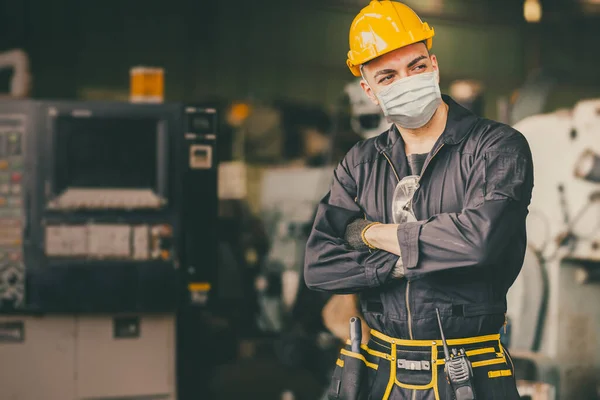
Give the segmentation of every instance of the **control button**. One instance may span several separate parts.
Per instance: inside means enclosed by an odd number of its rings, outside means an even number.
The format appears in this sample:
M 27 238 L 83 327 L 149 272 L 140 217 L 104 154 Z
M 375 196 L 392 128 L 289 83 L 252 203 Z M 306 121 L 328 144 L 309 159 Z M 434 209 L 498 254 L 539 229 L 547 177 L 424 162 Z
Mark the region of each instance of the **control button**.
M 5 197 L 0 197 L 0 207 L 4 207 L 7 203 L 7 201 Z
M 22 243 L 22 239 L 16 236 L 22 234 L 18 232 L 11 232 L 11 234 L 7 236 L 1 236 L 0 239 L 0 246 L 8 246 L 6 247 L 20 246 Z M 12 250 L 16 250 L 18 249 L 14 249 Z
M 0 219 L 0 230 L 8 228 L 19 228 L 22 226 L 21 221 L 20 219 Z
M 14 183 L 20 183 L 22 178 L 22 174 L 19 172 L 13 172 L 11 175 L 11 182 Z
M 10 265 L 6 267 L 0 274 L 3 282 L 10 286 L 14 286 L 21 281 L 22 281 L 23 277 L 20 266 L 18 265 Z
M 12 157 L 10 160 L 10 164 L 12 169 L 15 170 L 21 170 L 23 167 L 23 158 L 21 157 Z
M 21 207 L 22 205 L 22 199 L 19 197 L 8 197 L 8 206 L 11 207 Z
M 10 185 L 8 184 L 0 184 L 0 193 L 4 194 L 8 194 L 10 191 Z
M 8 138 L 7 145 L 8 154 L 11 155 L 20 155 L 22 150 L 21 149 L 21 136 L 19 132 L 12 132 L 14 133 L 10 133 Z
M 8 275 L 6 279 L 6 283 L 11 286 L 13 286 L 17 284 L 19 280 L 19 276 L 14 272 L 12 272 L 12 273 Z
M 21 210 L 20 208 L 12 209 L 14 208 L 0 208 L 0 218 L 12 217 L 13 218 L 18 218 L 22 217 Z
M 0 160 L 0 170 L 7 170 L 9 166 L 9 164 L 7 160 L 3 159 L 4 160 Z
M 11 193 L 14 194 L 20 194 L 21 192 L 21 186 L 20 184 L 16 184 L 11 186 Z

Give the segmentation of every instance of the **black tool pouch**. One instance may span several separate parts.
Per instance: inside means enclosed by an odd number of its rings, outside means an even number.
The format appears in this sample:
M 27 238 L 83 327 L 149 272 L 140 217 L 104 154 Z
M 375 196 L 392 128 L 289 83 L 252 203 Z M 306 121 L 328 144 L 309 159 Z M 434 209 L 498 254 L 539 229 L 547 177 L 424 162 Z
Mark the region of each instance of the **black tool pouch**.
M 367 354 L 362 348 L 360 354 L 354 353 L 350 351 L 349 346 L 346 346 L 342 351 L 332 378 L 328 392 L 328 400 L 368 400 L 369 396 L 369 381 L 373 381 L 369 378 L 369 374 L 373 375 L 376 371 L 377 360 L 371 360 L 372 357 Z

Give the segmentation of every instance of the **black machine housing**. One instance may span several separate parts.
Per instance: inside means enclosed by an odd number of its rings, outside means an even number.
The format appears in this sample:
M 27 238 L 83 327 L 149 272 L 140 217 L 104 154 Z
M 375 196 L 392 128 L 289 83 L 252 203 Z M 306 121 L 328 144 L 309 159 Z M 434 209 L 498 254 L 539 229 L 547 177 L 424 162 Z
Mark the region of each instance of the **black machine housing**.
M 0 103 L 0 179 L 10 180 L 6 194 L 0 181 L 0 257 L 0 279 L 4 279 L 3 270 L 17 271 L 10 278 L 16 289 L 3 282 L 0 291 L 3 309 L 12 308 L 31 311 L 69 313 L 156 312 L 174 311 L 190 301 L 189 291 L 207 293 L 215 283 L 217 238 L 211 231 L 217 220 L 217 173 L 216 154 L 217 126 L 216 111 L 182 104 L 132 104 L 128 103 L 13 100 Z M 18 155 L 2 146 L 16 128 L 21 142 Z M 8 212 L 1 208 L 8 203 Z

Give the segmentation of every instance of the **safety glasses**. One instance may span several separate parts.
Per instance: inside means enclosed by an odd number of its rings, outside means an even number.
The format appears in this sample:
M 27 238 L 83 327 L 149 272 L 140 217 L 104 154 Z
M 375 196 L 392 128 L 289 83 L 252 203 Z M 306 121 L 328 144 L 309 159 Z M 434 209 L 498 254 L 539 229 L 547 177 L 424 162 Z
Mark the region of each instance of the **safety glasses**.
M 416 222 L 417 220 L 412 209 L 413 197 L 416 190 L 419 186 L 418 184 L 419 176 L 411 175 L 403 178 L 397 185 L 395 189 L 392 201 L 392 214 L 394 223 L 399 224 L 410 222 Z

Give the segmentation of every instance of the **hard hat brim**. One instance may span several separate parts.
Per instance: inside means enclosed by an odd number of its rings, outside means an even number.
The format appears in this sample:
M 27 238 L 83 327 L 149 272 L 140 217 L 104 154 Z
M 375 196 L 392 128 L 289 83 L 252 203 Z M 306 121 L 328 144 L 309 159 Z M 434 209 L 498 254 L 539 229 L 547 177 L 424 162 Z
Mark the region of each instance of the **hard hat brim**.
M 363 57 L 361 62 L 355 64 L 350 58 L 350 51 L 346 63 L 351 72 L 355 77 L 361 77 L 360 67 L 365 64 L 379 57 L 399 49 L 413 44 L 418 43 L 425 41 L 426 46 L 428 50 L 431 50 L 432 46 L 433 28 L 431 28 L 432 34 L 429 38 L 427 38 L 409 43 L 399 45 L 396 47 L 391 46 L 390 48 L 385 51 L 380 52 L 371 56 Z

